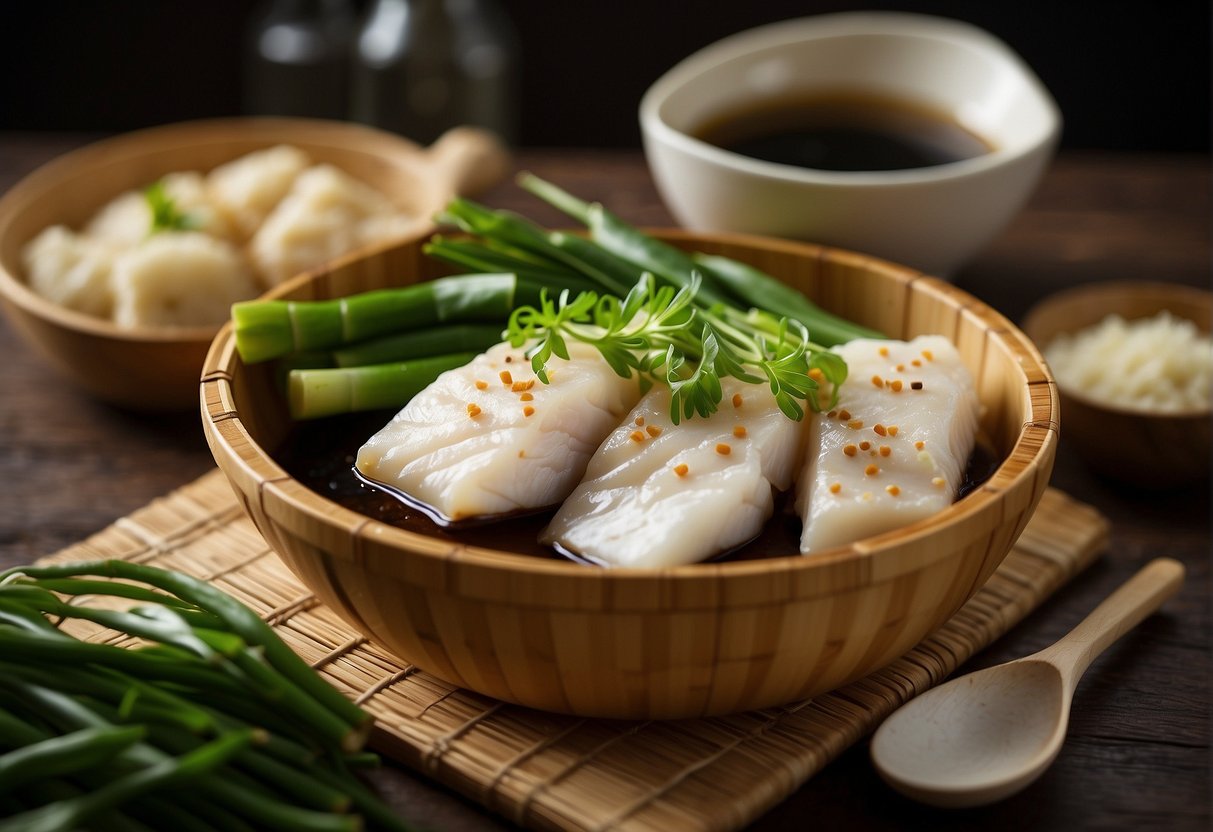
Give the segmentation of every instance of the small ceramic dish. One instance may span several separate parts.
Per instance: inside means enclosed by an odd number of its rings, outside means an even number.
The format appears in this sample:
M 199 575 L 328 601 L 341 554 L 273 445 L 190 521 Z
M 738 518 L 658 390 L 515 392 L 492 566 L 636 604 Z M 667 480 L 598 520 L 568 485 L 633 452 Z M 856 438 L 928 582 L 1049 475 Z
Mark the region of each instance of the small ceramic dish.
M 277 459 L 292 424 L 272 366 L 241 362 L 230 325 L 218 335 L 208 356 L 203 381 L 203 424 L 212 452 L 263 536 L 321 601 L 355 627 L 402 658 L 453 683 L 503 700 L 550 711 L 619 718 L 687 718 L 776 705 L 818 694 L 868 674 L 907 651 L 960 607 L 991 575 L 1026 525 L 1049 480 L 1057 437 L 1057 393 L 1035 346 L 1004 317 L 955 287 L 906 268 L 845 251 L 758 237 L 664 232 L 661 237 L 683 248 L 742 259 L 788 282 L 830 311 L 900 338 L 935 333 L 951 338 L 975 379 L 983 410 L 981 428 L 1001 462 L 988 480 L 947 509 L 918 523 L 810 557 L 788 555 L 659 569 L 606 569 L 426 536 L 353 512 L 294 478 Z M 429 279 L 444 273 L 417 241 L 319 273 L 275 293 L 291 299 L 326 299 Z
M 205 171 L 251 151 L 286 143 L 302 149 L 316 162 L 329 163 L 385 193 L 402 211 L 419 216 L 430 216 L 456 193 L 469 193 L 491 184 L 506 173 L 506 152 L 496 140 L 482 131 L 458 127 L 427 149 L 394 135 L 355 124 L 299 119 L 241 118 L 188 122 L 124 134 L 63 155 L 31 173 L 0 198 L 0 302 L 15 330 L 69 380 L 97 398 L 128 408 L 142 410 L 183 410 L 196 404 L 198 378 L 209 343 L 220 326 L 179 328 L 123 328 L 111 322 L 58 306 L 33 292 L 25 282 L 21 258 L 23 246 L 45 228 L 58 223 L 78 229 L 98 208 L 124 191 L 143 188 L 168 172 L 187 170 Z M 428 233 L 432 225 L 415 232 Z
M 1152 488 L 1174 487 L 1209 478 L 1212 452 L 1213 413 L 1207 408 L 1168 413 L 1152 413 L 1104 402 L 1059 384 L 1062 409 L 1066 419 L 1062 443 L 1073 448 L 1094 471 L 1128 485 Z M 1033 307 L 1024 319 L 1023 331 L 1044 351 L 1059 335 L 1076 333 L 1114 314 L 1130 321 L 1153 316 L 1164 310 L 1195 323 L 1207 336 L 1213 317 L 1213 293 L 1193 287 L 1155 282 L 1112 282 L 1085 285 L 1053 294 Z
M 772 24 L 731 36 L 685 58 L 652 85 L 641 102 L 639 115 L 648 163 L 665 202 L 681 225 L 696 230 L 758 233 L 835 245 L 881 256 L 945 278 L 995 236 L 1026 201 L 1052 153 L 1060 133 L 1061 118 L 1055 102 L 1036 76 L 1009 47 L 982 29 L 952 20 L 904 13 L 864 12 L 815 16 Z M 930 167 L 877 171 L 827 171 L 765 161 L 717 147 L 696 136 L 705 124 L 755 106 L 755 102 L 811 100 L 813 95 L 838 93 L 877 96 L 939 112 L 993 146 L 989 153 Z

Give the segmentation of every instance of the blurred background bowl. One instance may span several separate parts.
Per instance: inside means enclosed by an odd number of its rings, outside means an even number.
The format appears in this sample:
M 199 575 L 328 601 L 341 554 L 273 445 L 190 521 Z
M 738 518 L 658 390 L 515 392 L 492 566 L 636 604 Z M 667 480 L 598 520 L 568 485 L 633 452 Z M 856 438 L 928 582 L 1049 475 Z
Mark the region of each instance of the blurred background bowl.
M 398 528 L 344 507 L 292 477 L 275 457 L 292 426 L 272 362 L 246 366 L 238 357 L 230 324 L 217 337 L 207 359 L 202 417 L 211 451 L 263 536 L 323 604 L 396 655 L 450 682 L 496 698 L 545 710 L 620 718 L 690 717 L 772 706 L 825 692 L 869 673 L 905 652 L 947 618 L 987 580 L 1022 531 L 1048 484 L 1056 446 L 1057 403 L 1054 386 L 1035 347 L 1003 316 L 950 284 L 874 258 L 802 243 L 743 236 L 665 232 L 659 236 L 683 248 L 744 260 L 788 282 L 830 311 L 902 339 L 933 332 L 952 339 L 975 380 L 982 407 L 981 427 L 1000 463 L 989 479 L 944 511 L 912 525 L 815 555 L 707 563 L 667 569 L 606 569 L 443 540 Z M 295 299 L 332 298 L 437 277 L 444 266 L 422 255 L 420 240 L 282 286 L 275 295 Z
M 1074 449 L 1095 472 L 1134 487 L 1171 488 L 1209 478 L 1213 448 L 1213 413 L 1207 408 L 1169 413 L 1155 413 L 1108 404 L 1058 383 L 1065 426 L 1061 442 Z M 1164 310 L 1179 318 L 1193 321 L 1205 336 L 1209 334 L 1213 317 L 1213 293 L 1198 288 L 1167 283 L 1126 281 L 1084 285 L 1056 293 L 1037 303 L 1024 318 L 1023 331 L 1044 351 L 1060 334 L 1072 335 L 1114 314 L 1129 321 L 1151 317 Z
M 723 39 L 678 63 L 649 88 L 639 108 L 646 158 L 664 200 L 680 224 L 693 230 L 759 233 L 836 245 L 894 260 L 939 276 L 947 276 L 996 235 L 1026 201 L 1058 142 L 1061 118 L 1055 102 L 1036 76 L 1005 43 L 975 26 L 947 19 L 901 13 L 865 12 L 816 16 L 767 25 Z M 695 137 L 705 124 L 765 101 L 794 100 L 818 93 L 859 93 L 896 99 L 945 114 L 992 146 L 989 153 L 932 167 L 879 171 L 827 171 L 763 161 L 723 149 Z
M 444 205 L 454 193 L 472 193 L 493 183 L 507 172 L 507 154 L 498 141 L 486 132 L 461 127 L 450 131 L 427 149 L 395 135 L 363 126 L 332 121 L 278 118 L 236 118 L 187 122 L 134 132 L 96 143 L 57 158 L 24 178 L 0 199 L 0 302 L 15 330 L 61 374 L 96 398 L 130 409 L 154 411 L 184 410 L 197 404 L 200 371 L 210 342 L 219 327 L 123 328 L 109 321 L 62 307 L 34 293 L 26 283 L 21 258 L 22 247 L 45 228 L 58 223 L 78 230 L 101 206 L 124 191 L 144 188 L 169 172 L 187 170 L 206 171 L 249 152 L 279 144 L 291 144 L 305 151 L 316 163 L 328 163 L 383 192 L 404 212 L 426 217 Z M 433 227 L 425 223 L 414 233 L 425 234 Z M 344 256 L 362 256 L 364 249 Z

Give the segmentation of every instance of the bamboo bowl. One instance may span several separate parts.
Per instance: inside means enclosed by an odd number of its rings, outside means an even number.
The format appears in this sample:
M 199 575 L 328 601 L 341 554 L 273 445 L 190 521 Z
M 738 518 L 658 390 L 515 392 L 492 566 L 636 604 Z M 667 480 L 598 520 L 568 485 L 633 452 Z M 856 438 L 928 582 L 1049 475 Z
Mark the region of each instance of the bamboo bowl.
M 815 556 L 701 564 L 668 569 L 604 569 L 449 543 L 390 527 L 339 506 L 294 481 L 271 456 L 289 427 L 285 407 L 267 367 L 240 363 L 229 326 L 220 333 L 207 356 L 201 399 L 204 427 L 213 454 L 263 536 L 319 599 L 359 630 L 406 660 L 454 684 L 524 706 L 587 716 L 623 718 L 683 718 L 771 706 L 822 693 L 870 673 L 904 653 L 956 611 L 989 577 L 1024 528 L 1048 482 L 1057 443 L 1057 398 L 1054 384 L 1035 346 L 1000 314 L 941 280 L 865 256 L 806 244 L 752 237 L 664 232 L 660 236 L 678 245 L 739 258 L 780 276 L 835 312 L 899 337 L 935 332 L 952 338 L 977 381 L 984 410 L 982 426 L 1004 461 L 984 485 L 936 516 L 908 527 Z M 286 288 L 281 294 L 298 299 L 327 298 L 433 278 L 442 267 L 422 256 L 419 242 L 346 264 Z
M 468 128 L 456 128 L 427 149 L 394 135 L 358 125 L 305 119 L 238 118 L 181 123 L 134 132 L 91 145 L 56 158 L 22 180 L 0 199 L 0 302 L 15 330 L 59 372 L 97 398 L 134 410 L 186 410 L 198 400 L 196 387 L 207 349 L 219 327 L 129 328 L 59 306 L 34 293 L 25 282 L 20 258 L 23 246 L 46 227 L 59 223 L 77 229 L 105 203 L 124 191 L 141 188 L 173 170 L 208 170 L 248 152 L 283 143 L 301 148 L 316 162 L 329 163 L 379 189 L 407 213 L 429 216 L 457 193 L 471 193 L 492 183 L 506 173 L 506 152 L 490 134 Z M 374 252 L 369 247 L 345 255 L 356 257 Z M 433 228 L 429 224 L 415 233 L 426 234 Z
M 1166 413 L 1154 413 L 1109 404 L 1059 385 L 1060 403 L 1066 414 L 1065 445 L 1071 447 L 1093 471 L 1118 482 L 1140 488 L 1165 489 L 1194 483 L 1209 477 L 1213 450 L 1213 412 L 1208 408 Z M 1213 326 L 1213 293 L 1193 287 L 1149 281 L 1119 281 L 1075 287 L 1052 295 L 1035 305 L 1024 319 L 1024 332 L 1044 350 L 1059 335 L 1076 333 L 1115 313 L 1128 321 L 1151 317 L 1164 310 L 1194 323 L 1207 336 Z

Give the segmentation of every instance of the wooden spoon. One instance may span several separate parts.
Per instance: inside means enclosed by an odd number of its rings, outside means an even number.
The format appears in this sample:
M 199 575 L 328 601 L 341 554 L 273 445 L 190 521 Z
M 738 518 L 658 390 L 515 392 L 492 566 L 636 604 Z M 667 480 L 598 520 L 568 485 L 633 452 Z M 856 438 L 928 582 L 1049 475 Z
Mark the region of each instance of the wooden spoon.
M 1073 691 L 1086 668 L 1098 655 L 1172 596 L 1183 582 L 1184 566 L 1171 558 L 1154 559 L 1102 603 L 1070 633 L 1051 646 L 1028 657 L 959 677 L 906 703 L 880 726 L 871 743 L 871 756 L 879 773 L 892 787 L 911 798 L 941 807 L 968 807 L 994 802 L 1021 790 L 1038 777 L 1056 758 L 1065 736 Z

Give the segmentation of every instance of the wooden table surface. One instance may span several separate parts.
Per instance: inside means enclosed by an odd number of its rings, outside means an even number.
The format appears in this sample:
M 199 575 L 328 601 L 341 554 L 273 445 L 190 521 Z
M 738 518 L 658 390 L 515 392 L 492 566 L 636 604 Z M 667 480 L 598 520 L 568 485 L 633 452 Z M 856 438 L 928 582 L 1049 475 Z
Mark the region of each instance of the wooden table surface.
M 1179 596 L 1095 662 L 1077 691 L 1068 740 L 1053 768 L 1027 790 L 995 807 L 956 813 L 927 809 L 895 795 L 877 778 L 868 761 L 866 743 L 855 747 L 754 825 L 755 830 L 816 828 L 864 830 L 929 829 L 1052 830 L 1098 829 L 1207 830 L 1210 826 L 1210 493 L 1208 485 L 1165 494 L 1142 493 L 1104 483 L 1087 472 L 1066 445 L 1064 431 L 1052 484 L 1101 509 L 1112 521 L 1112 542 L 1104 558 L 1003 639 L 968 663 L 967 671 L 1033 652 L 1057 639 L 1148 559 L 1165 553 L 1186 563 L 1189 578 Z M 0 567 L 25 563 L 80 539 L 213 467 L 195 413 L 152 417 L 122 412 L 83 397 L 55 376 L 0 322 Z M 1148 279 L 1210 285 L 1210 173 L 1208 157 L 1066 154 L 1057 159 L 1025 211 L 980 257 L 956 276 L 956 283 L 1018 321 L 1035 300 L 1063 286 L 1108 279 Z M 588 198 L 601 200 L 629 221 L 654 226 L 673 224 L 656 194 L 639 152 L 551 151 L 520 152 L 518 163 Z M 440 787 L 390 766 L 375 779 L 403 816 L 442 830 L 498 830 L 510 826 Z M 0 134 L 0 192 L 36 165 L 83 141 L 83 136 Z M 563 224 L 560 218 L 507 184 L 483 196 L 489 204 L 521 210 L 543 223 Z

